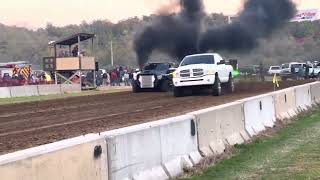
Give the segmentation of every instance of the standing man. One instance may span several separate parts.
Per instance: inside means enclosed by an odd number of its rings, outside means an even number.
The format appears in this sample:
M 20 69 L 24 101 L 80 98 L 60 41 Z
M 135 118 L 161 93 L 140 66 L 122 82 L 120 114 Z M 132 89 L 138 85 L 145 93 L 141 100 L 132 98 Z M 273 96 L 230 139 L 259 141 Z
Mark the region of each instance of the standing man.
M 78 53 L 79 49 L 78 50 L 78 45 L 76 45 L 72 51 L 73 58 L 74 57 L 78 57 Z

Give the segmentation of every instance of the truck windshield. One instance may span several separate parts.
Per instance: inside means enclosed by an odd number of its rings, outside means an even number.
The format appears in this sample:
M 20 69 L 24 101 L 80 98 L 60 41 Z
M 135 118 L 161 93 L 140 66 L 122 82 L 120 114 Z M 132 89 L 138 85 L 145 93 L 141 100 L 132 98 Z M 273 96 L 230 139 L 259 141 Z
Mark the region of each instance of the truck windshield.
M 214 64 L 214 57 L 211 55 L 202 55 L 200 56 L 189 56 L 185 58 L 184 59 L 181 64 L 180 66 L 185 66 L 195 64 Z

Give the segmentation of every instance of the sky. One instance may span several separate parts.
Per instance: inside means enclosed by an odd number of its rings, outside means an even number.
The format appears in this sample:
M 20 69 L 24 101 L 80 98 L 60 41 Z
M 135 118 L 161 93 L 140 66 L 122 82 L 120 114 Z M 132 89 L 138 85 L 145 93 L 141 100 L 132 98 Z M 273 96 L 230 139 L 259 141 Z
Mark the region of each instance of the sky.
M 121 20 L 136 16 L 149 15 L 158 11 L 160 7 L 164 7 L 174 0 L 2 0 L 0 8 L 0 23 L 8 25 L 15 25 L 21 27 L 26 27 L 32 29 L 43 27 L 49 22 L 57 26 L 62 26 L 70 24 L 80 24 L 82 21 L 91 22 L 95 20 L 109 20 L 115 23 Z M 235 15 L 241 8 L 242 2 L 245 0 L 204 0 L 207 13 L 215 12 L 218 13 L 223 13 L 229 15 Z M 294 0 L 299 4 L 298 9 L 307 9 L 320 8 L 320 0 Z

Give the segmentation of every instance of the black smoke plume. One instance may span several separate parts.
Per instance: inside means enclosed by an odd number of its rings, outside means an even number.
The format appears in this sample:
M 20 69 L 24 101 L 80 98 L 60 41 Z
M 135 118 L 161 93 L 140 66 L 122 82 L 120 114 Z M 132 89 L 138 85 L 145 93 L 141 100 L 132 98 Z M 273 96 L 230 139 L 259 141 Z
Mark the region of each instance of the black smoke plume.
M 249 0 L 245 2 L 244 9 L 239 16 L 233 23 L 221 28 L 215 29 L 211 29 L 202 34 L 199 43 L 199 52 L 205 52 L 211 50 L 217 51 L 218 50 L 245 51 L 250 50 L 258 46 L 258 40 L 262 38 L 268 38 L 276 28 L 277 29 L 281 27 L 294 16 L 296 12 L 296 8 L 292 1 L 288 0 Z
M 144 31 L 135 38 L 134 45 L 140 67 L 141 67 L 147 62 L 149 57 L 154 50 L 159 50 L 166 53 L 171 56 L 175 58 L 181 59 L 188 54 L 197 53 L 197 42 L 199 38 L 201 27 L 202 18 L 203 18 L 205 14 L 203 10 L 203 4 L 202 0 L 181 0 L 180 3 L 181 8 L 181 12 L 176 14 L 166 15 L 161 15 L 156 18 L 155 22 L 151 25 L 145 28 Z
M 156 19 L 154 23 L 144 29 L 142 33 L 135 38 L 134 45 L 140 67 L 141 67 L 147 62 L 149 57 L 154 50 L 159 50 L 171 56 L 180 60 L 185 56 L 190 54 L 206 52 L 210 50 L 219 51 L 217 50 L 247 51 L 257 47 L 259 38 L 268 38 L 274 30 L 279 28 L 294 16 L 296 9 L 294 4 L 289 0 L 247 0 L 244 5 L 244 9 L 239 16 L 233 23 L 217 29 L 210 29 L 201 33 L 202 20 L 205 15 L 202 0 L 180 0 L 181 12 L 176 14 L 166 15 L 161 15 Z

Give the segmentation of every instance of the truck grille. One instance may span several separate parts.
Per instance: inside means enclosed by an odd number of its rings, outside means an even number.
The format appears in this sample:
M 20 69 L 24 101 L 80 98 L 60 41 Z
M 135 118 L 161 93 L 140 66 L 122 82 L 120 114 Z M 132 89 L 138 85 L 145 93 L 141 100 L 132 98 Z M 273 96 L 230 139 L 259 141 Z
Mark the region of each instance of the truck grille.
M 152 75 L 141 75 L 139 79 L 141 88 L 154 88 L 154 76 Z
M 180 76 L 184 78 L 190 77 L 190 70 L 184 70 L 180 71 Z
M 202 69 L 193 69 L 193 76 L 198 77 L 199 76 L 203 76 L 204 74 L 204 70 Z

